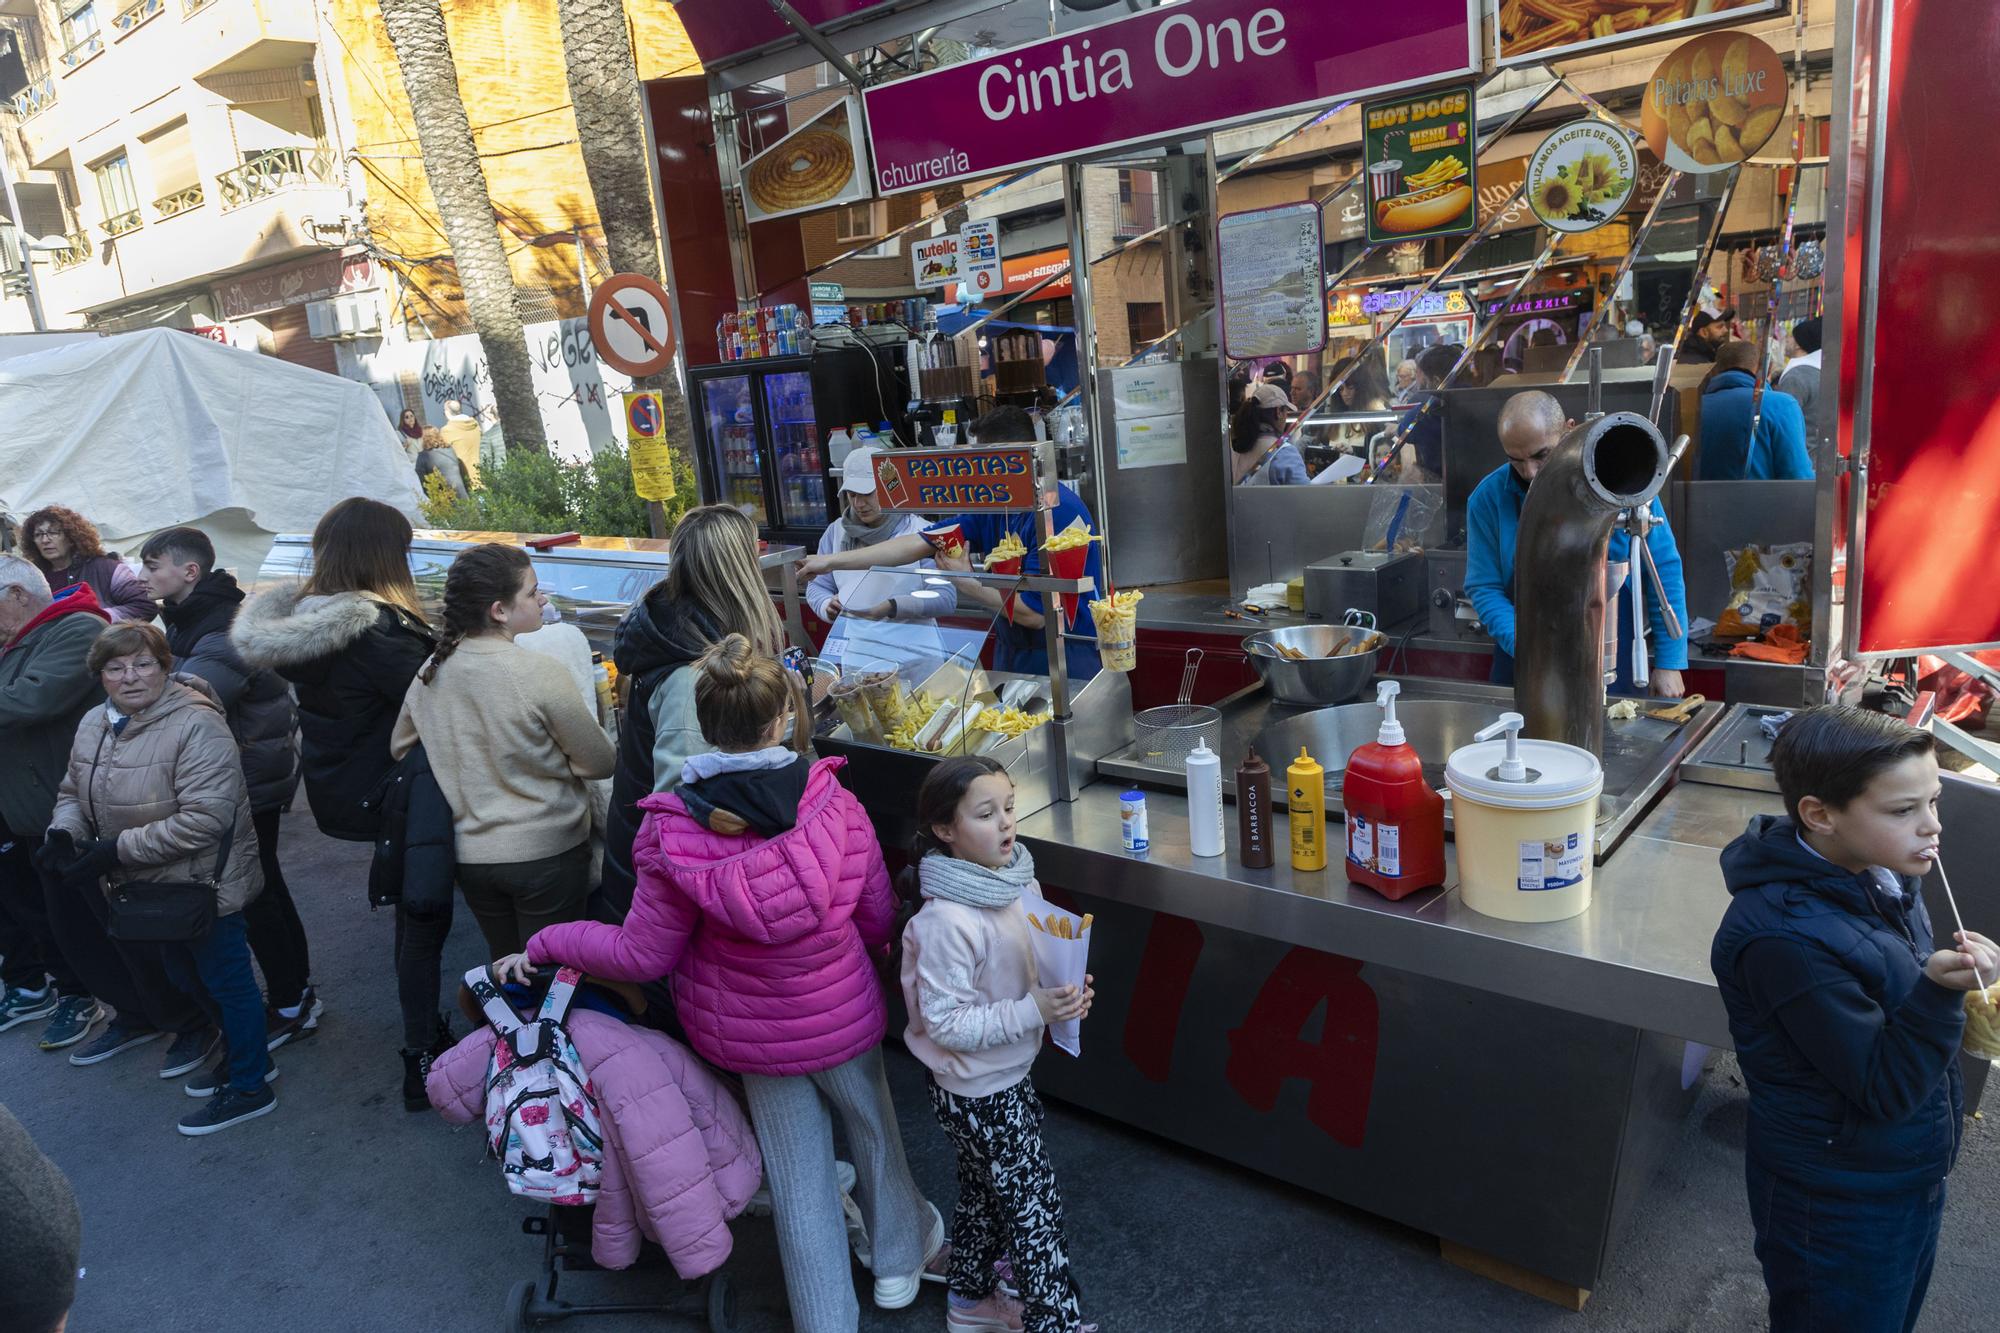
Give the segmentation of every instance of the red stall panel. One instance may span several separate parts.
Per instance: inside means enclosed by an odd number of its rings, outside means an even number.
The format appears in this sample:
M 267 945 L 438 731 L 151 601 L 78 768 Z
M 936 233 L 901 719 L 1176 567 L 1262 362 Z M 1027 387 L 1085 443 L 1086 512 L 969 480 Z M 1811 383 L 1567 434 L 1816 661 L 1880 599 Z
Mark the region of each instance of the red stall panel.
M 1991 104 L 2000 63 L 2000 7 L 1988 0 L 1862 0 L 1857 7 L 1853 126 L 1846 240 L 1841 418 L 1842 450 L 1864 458 L 1865 479 L 1850 545 L 1848 629 L 1853 650 L 1872 655 L 2000 643 L 2000 595 L 1996 595 L 1994 543 L 2000 536 L 2000 187 L 2000 138 L 1979 126 L 1980 108 Z M 1871 229 L 1875 248 L 1872 273 L 1866 259 Z

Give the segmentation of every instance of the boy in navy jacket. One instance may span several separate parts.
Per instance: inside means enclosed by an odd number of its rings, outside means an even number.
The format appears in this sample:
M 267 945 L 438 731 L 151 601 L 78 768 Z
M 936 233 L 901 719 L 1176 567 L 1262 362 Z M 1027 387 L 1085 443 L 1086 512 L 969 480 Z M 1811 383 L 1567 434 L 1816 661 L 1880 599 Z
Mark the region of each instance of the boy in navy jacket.
M 1962 1086 L 1956 1059 L 1964 1024 L 1963 995 L 2000 971 L 2000 949 L 1976 931 L 1954 935 L 1955 947 L 1936 949 L 1919 882 L 1937 853 L 1939 774 L 1931 736 L 1881 714 L 1830 706 L 1800 712 L 1786 724 L 1771 752 L 1788 818 L 1760 817 L 1721 854 L 1731 899 L 1710 956 L 1750 1095 L 1746 1172 L 1757 1249 L 1769 1293 L 1772 1332 L 1907 1333 L 1915 1327 L 1934 1261 L 1948 1175 L 1961 1142 Z

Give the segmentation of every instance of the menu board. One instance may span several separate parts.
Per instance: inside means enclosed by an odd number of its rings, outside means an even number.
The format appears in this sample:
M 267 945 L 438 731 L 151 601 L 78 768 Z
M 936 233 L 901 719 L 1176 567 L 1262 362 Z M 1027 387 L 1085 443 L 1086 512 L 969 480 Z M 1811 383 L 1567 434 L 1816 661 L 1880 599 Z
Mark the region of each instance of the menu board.
M 1320 207 L 1310 200 L 1224 215 L 1218 223 L 1218 260 L 1225 354 L 1232 359 L 1253 359 L 1317 351 L 1326 343 L 1322 232 Z
M 1367 201 L 1367 240 L 1374 245 L 1472 231 L 1477 212 L 1475 100 L 1471 84 L 1364 104 L 1362 114 Z
M 1544 62 L 1554 56 L 1569 56 L 1656 40 L 1670 33 L 1705 26 L 1740 23 L 1755 16 L 1783 11 L 1789 0 L 1500 0 L 1493 29 L 1496 60 L 1502 66 Z

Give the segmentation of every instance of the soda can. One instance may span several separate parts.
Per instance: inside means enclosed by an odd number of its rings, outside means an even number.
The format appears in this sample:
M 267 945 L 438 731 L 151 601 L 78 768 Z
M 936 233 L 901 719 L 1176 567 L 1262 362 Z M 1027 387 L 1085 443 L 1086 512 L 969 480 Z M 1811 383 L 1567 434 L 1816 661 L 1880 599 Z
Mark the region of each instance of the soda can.
M 1135 789 L 1124 792 L 1120 797 L 1121 829 L 1124 850 L 1128 852 L 1143 852 L 1149 848 L 1149 836 L 1147 810 L 1144 792 Z

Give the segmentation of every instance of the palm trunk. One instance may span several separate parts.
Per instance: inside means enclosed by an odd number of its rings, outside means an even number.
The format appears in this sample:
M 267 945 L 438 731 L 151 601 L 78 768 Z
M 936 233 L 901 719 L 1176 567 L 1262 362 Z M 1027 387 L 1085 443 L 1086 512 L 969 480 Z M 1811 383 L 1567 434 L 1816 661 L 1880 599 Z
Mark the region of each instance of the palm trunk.
M 640 274 L 658 281 L 662 278 L 656 211 L 648 166 L 641 91 L 623 0 L 557 0 L 567 76 L 585 169 L 614 270 Z M 635 387 L 662 393 L 666 435 L 676 454 L 692 463 L 692 420 L 677 369 L 635 382 Z M 659 506 L 649 506 L 659 522 Z
M 545 432 L 531 377 L 531 366 L 513 278 L 495 222 L 487 184 L 464 107 L 440 0 L 378 0 L 413 114 L 426 174 L 447 241 L 453 253 L 458 279 L 490 371 L 492 390 L 506 444 L 546 453 Z

